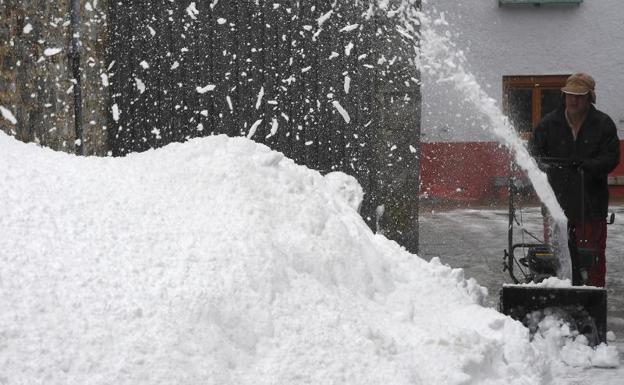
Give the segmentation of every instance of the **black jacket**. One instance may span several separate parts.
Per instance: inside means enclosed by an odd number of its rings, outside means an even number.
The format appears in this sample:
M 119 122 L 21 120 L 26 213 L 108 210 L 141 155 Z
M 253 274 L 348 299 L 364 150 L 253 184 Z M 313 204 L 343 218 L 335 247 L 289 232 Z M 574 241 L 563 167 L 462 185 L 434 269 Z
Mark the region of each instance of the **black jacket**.
M 592 105 L 575 141 L 570 128 L 565 117 L 564 108 L 562 107 L 546 115 L 534 130 L 532 139 L 530 143 L 530 150 L 533 156 L 537 157 L 539 162 L 542 157 L 574 160 L 574 165 L 545 166 L 549 181 L 561 206 L 569 220 L 582 220 L 581 207 L 585 207 L 585 220 L 597 220 L 606 219 L 608 208 L 609 194 L 607 180 L 609 172 L 613 171 L 620 161 L 620 146 L 616 126 L 610 117 L 597 109 Z M 581 187 L 581 169 L 583 170 L 584 186 Z M 584 188 L 584 200 L 582 192 L 580 188 Z

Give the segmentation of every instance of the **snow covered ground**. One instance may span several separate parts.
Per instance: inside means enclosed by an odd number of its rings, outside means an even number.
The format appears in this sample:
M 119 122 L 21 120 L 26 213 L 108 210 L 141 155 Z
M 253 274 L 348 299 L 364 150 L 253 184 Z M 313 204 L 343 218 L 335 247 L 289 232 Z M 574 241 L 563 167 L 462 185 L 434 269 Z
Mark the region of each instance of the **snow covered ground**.
M 572 373 L 564 362 L 566 349 L 595 362 L 616 364 L 605 346 L 598 353 L 562 335 L 566 327 L 554 327 L 554 338 L 538 338 L 531 342 L 526 328 L 484 305 L 484 289 L 458 269 L 447 268 L 436 257 L 429 262 L 407 252 L 382 236 L 373 234 L 356 212 L 362 192 L 353 179 L 341 173 L 327 176 L 297 165 L 280 154 L 244 138 L 210 137 L 122 158 L 81 158 L 25 144 L 0 133 L 0 340 L 0 383 L 5 384 L 424 384 L 545 384 Z
M 442 262 L 457 268 L 463 268 L 467 277 L 474 278 L 490 292 L 486 302 L 488 306 L 496 307 L 498 302 L 498 293 L 503 283 L 511 283 L 508 273 L 502 271 L 503 250 L 507 248 L 507 235 L 508 213 L 506 207 L 497 209 L 467 209 L 438 211 L 434 210 L 424 210 L 421 214 L 421 246 L 419 255 L 426 260 L 438 256 Z M 607 271 L 608 313 L 607 330 L 614 332 L 616 339 L 614 345 L 618 347 L 621 362 L 624 358 L 624 255 L 621 251 L 624 246 L 624 204 L 614 204 L 609 209 L 617 214 L 615 223 L 608 227 L 607 254 Z M 562 376 L 560 384 L 620 384 L 624 375 L 624 368 L 620 367 L 616 369 L 572 368 Z M 537 235 L 541 233 L 541 216 L 539 208 L 527 206 L 523 209 L 521 214 L 526 228 Z M 516 242 L 522 241 L 521 237 L 516 237 Z

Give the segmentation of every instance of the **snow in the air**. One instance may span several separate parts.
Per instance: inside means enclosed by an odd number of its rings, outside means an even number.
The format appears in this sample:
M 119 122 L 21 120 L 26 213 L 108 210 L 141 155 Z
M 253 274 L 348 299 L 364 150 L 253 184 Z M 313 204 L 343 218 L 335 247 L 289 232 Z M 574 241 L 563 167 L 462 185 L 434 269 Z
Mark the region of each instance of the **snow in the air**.
M 109 85 L 109 78 L 107 74 L 103 73 L 101 75 L 100 73 L 101 82 L 104 87 L 108 87 Z
M 146 87 L 144 83 L 140 78 L 136 77 L 134 78 L 136 87 L 140 94 L 142 94 L 145 92 L 146 88 Z
M 278 120 L 275 118 L 273 118 L 271 123 L 271 127 L 270 132 L 267 136 L 267 138 L 274 136 L 277 133 L 279 125 Z
M 350 117 L 348 113 L 339 102 L 335 100 L 331 102 L 333 106 L 338 112 L 342 117 L 346 123 L 350 123 Z
M 255 109 L 257 110 L 259 109 L 261 105 L 262 99 L 264 96 L 264 87 L 262 86 L 258 94 L 256 103 L 255 105 Z
M 352 25 L 348 25 L 339 30 L 339 32 L 350 32 L 358 28 L 359 26 L 359 24 L 350 24 Z
M 44 55 L 47 56 L 53 56 L 63 51 L 63 49 L 61 48 L 46 48 L 44 51 Z
M 528 329 L 494 310 L 481 305 L 486 291 L 459 269 L 451 269 L 435 259 L 428 263 L 368 228 L 357 212 L 363 191 L 354 178 L 338 172 L 323 176 L 245 138 L 209 137 L 121 158 L 85 158 L 56 152 L 20 142 L 0 132 L 0 196 L 0 275 L 3 294 L 0 298 L 0 373 L 11 383 L 86 384 L 305 384 L 541 384 L 553 377 L 571 354 L 583 365 L 613 363 L 605 346 L 593 353 L 559 324 L 543 329 L 551 332 L 530 342 Z
M 248 138 L 252 138 L 260 124 L 262 123 L 262 119 L 257 119 L 252 125 L 246 137 Z
M 351 42 L 346 45 L 348 46 L 345 46 L 345 54 L 346 56 L 350 56 L 351 51 L 354 47 L 354 44 Z
M 317 19 L 317 22 L 320 28 L 332 15 L 334 10 L 330 10 Z
M 226 95 L 226 100 L 230 111 L 233 111 L 234 109 L 231 97 L 228 95 L 227 97 Z
M 199 12 L 196 7 L 196 3 L 195 2 L 191 2 L 189 6 L 186 9 L 187 14 L 193 19 L 196 20 L 199 13 Z
M 113 104 L 111 108 L 113 119 L 115 121 L 119 121 L 120 116 L 121 112 L 118 105 L 116 103 L 114 104 Z
M 210 84 L 209 85 L 203 86 L 198 86 L 197 85 L 196 90 L 199 94 L 203 94 L 210 91 L 214 91 L 216 87 L 216 85 Z
M 11 123 L 11 124 L 15 125 L 17 122 L 17 120 L 12 112 L 7 108 L 3 106 L 0 106 L 0 113 L 3 118 Z

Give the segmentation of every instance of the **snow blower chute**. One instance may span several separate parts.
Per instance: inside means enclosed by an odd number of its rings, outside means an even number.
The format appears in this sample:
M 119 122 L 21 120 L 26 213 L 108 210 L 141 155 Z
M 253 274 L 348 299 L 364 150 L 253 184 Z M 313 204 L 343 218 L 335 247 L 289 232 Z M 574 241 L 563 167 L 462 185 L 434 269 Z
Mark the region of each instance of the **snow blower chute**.
M 514 225 L 519 224 L 515 199 L 527 187 L 521 183 L 522 179 L 512 174 L 509 178 L 509 208 L 508 249 L 504 251 L 504 270 L 508 271 L 514 284 L 504 284 L 500 294 L 499 310 L 524 324 L 534 333 L 535 323 L 544 315 L 553 313 L 564 314 L 571 328 L 586 336 L 589 342 L 593 346 L 606 341 L 607 295 L 605 288 L 583 286 L 587 277 L 586 273 L 596 260 L 597 250 L 589 248 L 578 248 L 572 232 L 567 229 L 571 237 L 568 243 L 573 269 L 575 273 L 574 286 L 556 285 L 557 286 L 539 284 L 548 278 L 557 276 L 558 264 L 557 246 L 541 239 L 527 231 L 522 225 L 520 230 L 536 241 L 532 243 L 514 243 Z M 555 163 L 555 167 L 569 167 L 576 172 L 580 172 L 581 183 L 584 177 L 582 170 L 572 169 L 568 162 L 550 159 L 550 164 Z M 607 224 L 612 224 L 615 218 L 612 213 Z M 580 200 L 584 204 L 583 193 Z

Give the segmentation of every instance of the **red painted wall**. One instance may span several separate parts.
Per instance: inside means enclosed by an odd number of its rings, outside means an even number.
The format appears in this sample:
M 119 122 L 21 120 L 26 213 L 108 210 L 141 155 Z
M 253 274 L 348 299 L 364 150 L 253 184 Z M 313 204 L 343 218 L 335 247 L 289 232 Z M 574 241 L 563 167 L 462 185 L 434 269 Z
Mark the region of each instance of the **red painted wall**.
M 509 155 L 507 149 L 494 142 L 439 142 L 437 143 L 423 143 L 421 147 L 421 197 L 435 200 L 465 202 L 477 202 L 497 198 L 498 194 L 494 186 L 495 177 L 504 177 L 508 175 L 509 165 Z
M 495 186 L 497 179 L 502 180 L 508 176 L 510 155 L 506 148 L 495 142 L 440 142 L 436 143 L 421 143 L 421 198 L 444 202 L 487 203 L 504 199 L 506 195 L 506 188 Z M 624 186 L 610 186 L 611 196 L 615 198 L 624 198 Z M 624 164 L 622 160 L 611 176 L 624 176 Z M 624 159 L 624 141 L 620 141 L 620 145 Z

